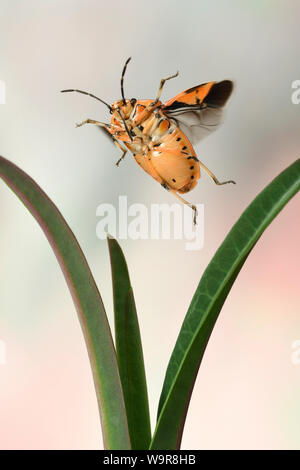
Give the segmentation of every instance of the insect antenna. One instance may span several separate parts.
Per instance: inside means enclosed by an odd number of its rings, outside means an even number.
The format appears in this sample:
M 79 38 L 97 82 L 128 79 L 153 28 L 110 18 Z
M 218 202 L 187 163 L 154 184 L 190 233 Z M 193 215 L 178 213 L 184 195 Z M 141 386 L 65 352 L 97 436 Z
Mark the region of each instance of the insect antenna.
M 126 103 L 124 92 L 123 84 L 125 72 L 126 72 L 127 66 L 129 62 L 131 59 L 131 57 L 129 57 L 125 63 L 122 73 L 121 78 L 121 93 L 123 101 L 124 106 Z
M 67 92 L 76 92 L 90 96 L 98 100 L 108 107 L 109 111 L 112 112 L 112 109 L 110 105 L 101 99 L 92 94 L 81 90 L 75 89 L 64 89 L 66 90 L 61 90 L 62 93 Z

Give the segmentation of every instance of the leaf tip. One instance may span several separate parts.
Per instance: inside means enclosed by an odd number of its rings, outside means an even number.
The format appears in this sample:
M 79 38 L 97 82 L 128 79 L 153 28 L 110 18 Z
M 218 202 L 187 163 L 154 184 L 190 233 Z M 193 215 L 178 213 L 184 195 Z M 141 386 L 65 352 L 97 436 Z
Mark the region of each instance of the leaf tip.
M 106 232 L 107 241 L 108 240 L 115 240 L 115 238 L 108 232 Z

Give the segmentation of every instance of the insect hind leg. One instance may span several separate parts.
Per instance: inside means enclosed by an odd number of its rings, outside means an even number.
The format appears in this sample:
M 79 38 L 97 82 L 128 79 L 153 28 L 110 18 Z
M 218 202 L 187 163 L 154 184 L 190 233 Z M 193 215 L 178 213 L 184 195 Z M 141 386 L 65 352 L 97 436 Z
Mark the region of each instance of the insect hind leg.
M 179 200 L 186 205 L 192 209 L 194 214 L 193 219 L 194 226 L 195 225 L 197 225 L 197 218 L 198 214 L 197 207 L 193 204 L 187 201 L 180 196 L 176 191 L 177 190 L 173 190 L 166 185 L 163 185 L 164 188 L 168 190 Z
M 215 183 L 215 184 L 220 185 L 228 184 L 229 183 L 236 184 L 236 182 L 232 180 L 224 181 L 225 182 L 220 182 L 212 172 L 200 161 L 198 161 L 200 166 L 210 177 Z
M 174 74 L 162 79 L 161 80 L 159 88 L 157 97 L 155 101 L 155 102 L 159 101 L 165 82 L 173 78 L 176 78 L 179 74 L 178 70 L 176 73 L 177 74 Z

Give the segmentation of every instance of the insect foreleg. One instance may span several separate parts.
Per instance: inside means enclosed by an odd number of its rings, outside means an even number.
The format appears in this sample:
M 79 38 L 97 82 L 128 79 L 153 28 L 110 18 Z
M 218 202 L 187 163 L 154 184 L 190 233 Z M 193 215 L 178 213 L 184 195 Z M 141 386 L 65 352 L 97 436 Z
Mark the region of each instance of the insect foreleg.
M 112 136 L 113 142 L 119 150 L 120 150 L 124 153 L 122 155 L 116 163 L 116 166 L 119 166 L 120 162 L 124 159 L 126 154 L 128 150 L 128 149 L 124 147 Z
M 203 163 L 199 161 L 199 164 L 202 169 L 212 178 L 215 183 L 215 184 L 220 185 L 228 184 L 229 183 L 236 184 L 235 181 L 231 180 L 223 182 L 219 182 L 219 181 L 216 177 Z
M 129 137 L 132 142 L 133 140 L 131 133 L 129 131 L 125 118 L 124 119 L 123 115 L 120 110 L 117 110 L 119 115 L 121 118 L 123 123 L 128 136 Z
M 127 148 L 122 146 L 116 138 L 105 128 L 103 129 L 108 137 L 112 140 L 114 144 L 118 149 L 122 151 L 122 155 L 120 159 L 117 161 L 116 166 L 119 166 L 120 163 L 124 158 L 128 150 Z
M 176 78 L 178 76 L 179 72 L 177 70 L 177 73 L 173 75 L 171 75 L 165 78 L 161 79 L 160 85 L 159 88 L 157 97 L 155 101 L 155 102 L 159 101 L 162 91 L 164 85 L 166 81 L 172 79 L 172 78 Z

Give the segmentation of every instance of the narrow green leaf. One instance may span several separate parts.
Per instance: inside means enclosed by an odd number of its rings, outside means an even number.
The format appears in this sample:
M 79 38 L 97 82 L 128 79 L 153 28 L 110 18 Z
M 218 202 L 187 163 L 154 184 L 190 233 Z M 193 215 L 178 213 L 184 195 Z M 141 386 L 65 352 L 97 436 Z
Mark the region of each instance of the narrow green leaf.
M 148 449 L 151 439 L 151 431 L 147 389 L 141 339 L 135 303 L 127 266 L 125 258 L 121 249 L 116 240 L 108 235 L 108 243 L 110 255 L 112 272 L 115 326 L 116 348 L 120 375 L 122 384 L 132 449 Z
M 300 190 L 300 160 L 298 159 L 271 182 L 254 200 L 241 216 L 229 233 L 211 261 L 204 273 L 197 288 L 185 318 L 168 366 L 160 400 L 157 426 L 154 435 L 150 448 L 155 449 L 178 449 L 180 446 L 183 429 L 191 395 L 201 361 L 210 336 L 220 311 L 234 281 L 253 247 L 266 228 L 285 205 Z
M 55 205 L 38 185 L 24 172 L 11 162 L 0 156 L 0 176 L 21 200 L 35 218 L 43 230 L 57 258 L 63 272 L 75 304 L 85 339 L 91 364 L 99 408 L 105 448 L 110 449 L 130 449 L 130 442 L 124 401 L 115 352 L 110 330 L 101 297 L 82 251 L 74 235 Z

